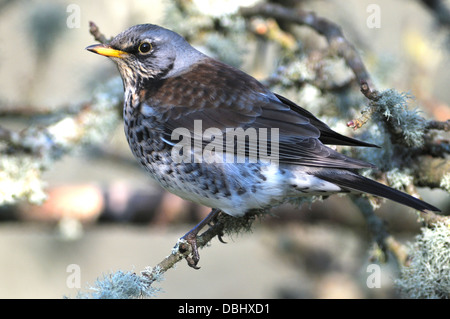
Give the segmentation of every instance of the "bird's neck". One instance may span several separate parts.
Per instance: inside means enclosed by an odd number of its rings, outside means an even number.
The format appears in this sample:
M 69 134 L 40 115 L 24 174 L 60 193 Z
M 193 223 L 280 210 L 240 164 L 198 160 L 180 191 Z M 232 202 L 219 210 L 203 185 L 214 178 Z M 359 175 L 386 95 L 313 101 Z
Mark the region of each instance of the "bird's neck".
M 139 102 L 138 100 L 138 96 L 135 87 L 128 85 L 127 86 L 124 82 L 124 89 L 125 87 L 124 96 L 124 100 L 123 117 L 126 125 L 129 122 L 135 112 L 135 108 L 137 107 Z
M 145 83 L 146 87 L 145 89 L 141 86 L 125 86 L 124 99 L 123 117 L 126 125 L 130 124 L 138 117 L 142 117 L 147 119 L 151 119 L 154 125 L 154 128 L 159 127 L 163 125 L 161 118 L 162 114 L 159 113 L 153 106 L 149 98 L 152 94 L 153 90 L 156 90 L 160 86 L 162 81 L 156 81 L 150 84 L 147 82 Z

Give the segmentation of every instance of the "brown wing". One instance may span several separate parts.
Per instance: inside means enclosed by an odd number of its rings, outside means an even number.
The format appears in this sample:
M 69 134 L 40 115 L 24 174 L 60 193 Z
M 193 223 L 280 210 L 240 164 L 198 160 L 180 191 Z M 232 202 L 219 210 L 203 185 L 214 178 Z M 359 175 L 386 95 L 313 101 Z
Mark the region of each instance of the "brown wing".
M 281 99 L 266 89 L 260 82 L 243 72 L 232 67 L 211 59 L 207 59 L 191 67 L 189 72 L 161 81 L 148 87 L 145 93 L 145 99 L 150 106 L 163 115 L 166 122 L 165 138 L 168 143 L 177 143 L 171 140 L 171 134 L 174 129 L 182 127 L 188 129 L 194 137 L 194 120 L 202 120 L 202 130 L 212 127 L 220 129 L 224 133 L 229 128 L 243 128 L 268 129 L 279 128 L 279 162 L 301 165 L 324 167 L 359 168 L 372 167 L 372 165 L 358 160 L 349 158 L 323 145 L 320 139 L 323 132 L 328 140 L 331 136 L 339 142 L 342 135 L 334 132 L 310 113 L 306 111 L 302 112 L 300 107 L 285 99 Z M 268 144 L 276 142 L 269 137 Z

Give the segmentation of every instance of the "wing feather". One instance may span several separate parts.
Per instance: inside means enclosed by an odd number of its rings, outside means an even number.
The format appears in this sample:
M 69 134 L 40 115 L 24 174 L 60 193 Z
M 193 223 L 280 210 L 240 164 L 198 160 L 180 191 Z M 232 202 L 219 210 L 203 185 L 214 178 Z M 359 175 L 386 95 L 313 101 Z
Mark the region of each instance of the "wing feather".
M 331 142 L 338 145 L 367 146 L 375 146 L 342 135 L 335 132 L 309 112 L 282 96 L 273 94 L 254 78 L 239 70 L 211 59 L 193 66 L 189 72 L 170 78 L 153 90 L 147 92 L 147 102 L 166 118 L 164 134 L 164 140 L 171 145 L 177 142 L 170 139 L 174 129 L 182 127 L 187 129 L 193 138 L 195 120 L 201 120 L 203 131 L 209 128 L 217 128 L 225 135 L 227 128 L 258 129 L 264 128 L 269 131 L 274 128 L 278 128 L 278 139 L 274 140 L 272 134 L 267 134 L 267 148 L 270 149 L 271 145 L 278 142 L 279 156 L 279 163 L 320 167 L 349 168 L 359 168 L 374 167 L 371 164 L 345 156 L 324 145 Z M 257 151 L 254 145 L 250 145 L 247 140 L 245 147 L 246 151 Z M 210 141 L 203 141 L 205 146 Z M 196 92 L 191 94 L 185 92 Z

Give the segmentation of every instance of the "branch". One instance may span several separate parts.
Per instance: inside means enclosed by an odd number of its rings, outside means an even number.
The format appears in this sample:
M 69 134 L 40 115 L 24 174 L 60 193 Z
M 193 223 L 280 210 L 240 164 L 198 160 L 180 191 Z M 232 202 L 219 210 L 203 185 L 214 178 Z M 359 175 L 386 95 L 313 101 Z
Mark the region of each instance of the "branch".
M 8 105 L 4 103 L 1 103 L 0 110 L 0 117 L 13 116 L 27 117 L 41 115 L 49 115 L 55 113 L 55 109 L 48 107 L 40 107 L 29 105 Z
M 260 3 L 252 7 L 241 7 L 239 12 L 244 17 L 249 17 L 260 16 L 272 18 L 286 22 L 309 26 L 325 37 L 331 49 L 344 59 L 346 63 L 353 72 L 360 83 L 366 83 L 369 87 L 373 87 L 372 81 L 361 58 L 351 43 L 345 38 L 341 29 L 338 25 L 322 17 L 317 17 L 314 12 L 309 12 L 297 9 L 287 8 L 277 4 L 269 3 Z
M 362 115 L 358 118 L 352 120 L 347 123 L 347 126 L 350 127 L 354 128 L 355 130 L 363 126 L 371 118 L 372 114 L 376 111 L 376 107 L 372 104 L 373 105 L 370 105 L 362 111 L 361 112 Z M 364 96 L 370 100 L 374 102 L 378 101 L 380 98 L 380 93 L 376 90 L 372 90 L 368 84 L 368 83 L 363 80 L 361 83 L 360 89 Z
M 223 242 L 221 238 L 225 234 L 232 235 L 250 231 L 253 222 L 257 216 L 264 214 L 262 211 L 255 211 L 249 213 L 242 217 L 236 217 L 228 215 L 224 213 L 220 213 L 216 221 L 205 231 L 197 237 L 197 244 L 198 248 L 202 248 L 208 244 L 216 235 L 222 243 Z M 177 263 L 183 259 L 187 258 L 192 252 L 191 246 L 184 240 L 180 238 L 175 246 L 172 250 L 171 254 L 166 257 L 156 266 L 152 268 L 154 270 L 150 273 L 145 275 L 152 280 L 173 267 Z
M 335 52 L 339 57 L 343 58 L 347 65 L 353 72 L 357 80 L 361 87 L 361 92 L 370 100 L 375 101 L 380 94 L 374 89 L 374 85 L 366 68 L 360 56 L 357 52 L 352 44 L 345 38 L 341 29 L 338 25 L 322 17 L 317 17 L 314 12 L 309 12 L 298 9 L 294 10 L 290 8 L 286 8 L 278 4 L 266 3 L 260 3 L 252 7 L 242 7 L 239 12 L 245 17 L 261 16 L 273 18 L 287 22 L 309 26 L 325 37 L 330 47 L 331 51 Z M 369 107 L 362 111 L 363 115 L 359 118 L 348 121 L 347 126 L 357 129 L 363 126 L 370 118 L 375 109 L 374 107 Z
M 447 132 L 450 130 L 450 119 L 446 121 L 439 121 L 431 120 L 426 123 L 425 128 L 427 130 L 432 130 L 430 129 L 437 130 L 441 130 Z
M 105 276 L 101 279 L 96 281 L 95 286 L 88 289 L 93 293 L 87 293 L 79 292 L 77 298 L 108 298 L 123 299 L 147 297 L 152 297 L 160 290 L 152 286 L 155 282 L 161 281 L 165 272 L 172 268 L 179 262 L 184 259 L 188 258 L 191 253 L 191 246 L 184 240 L 180 237 L 169 255 L 154 267 L 147 267 L 138 275 L 131 272 L 118 271 L 113 274 Z M 243 217 L 233 217 L 223 213 L 219 214 L 217 220 L 205 231 L 197 237 L 197 244 L 199 248 L 206 246 L 216 235 L 221 241 L 221 236 L 225 233 L 230 235 L 236 233 L 240 233 L 244 230 L 250 230 L 252 223 L 258 215 L 263 213 L 260 211 L 256 211 Z
M 330 47 L 331 51 L 335 52 L 339 57 L 343 58 L 347 65 L 353 72 L 360 86 L 362 94 L 370 101 L 370 105 L 363 110 L 361 116 L 348 122 L 347 126 L 357 129 L 363 126 L 371 117 L 375 113 L 381 113 L 385 111 L 384 106 L 379 103 L 380 99 L 387 96 L 391 91 L 380 92 L 376 90 L 369 74 L 360 56 L 357 52 L 354 47 L 345 37 L 340 27 L 336 24 L 322 17 L 317 17 L 314 12 L 309 12 L 298 9 L 287 8 L 277 4 L 269 3 L 260 3 L 251 7 L 241 7 L 240 12 L 243 17 L 250 17 L 261 16 L 295 24 L 309 26 L 317 32 L 325 37 Z M 395 119 L 388 116 L 385 122 L 389 132 L 394 142 L 404 143 L 405 139 L 397 124 Z M 449 121 L 441 123 L 429 122 L 424 126 L 428 129 L 439 129 L 448 131 Z M 415 139 L 414 137 L 409 140 L 420 145 L 421 138 Z M 407 145 L 410 142 L 406 141 Z M 421 124 L 423 129 L 423 122 Z M 400 104 L 401 107 L 405 106 Z
M 90 34 L 94 37 L 95 40 L 103 44 L 106 44 L 110 42 L 112 38 L 108 40 L 103 33 L 101 33 L 98 27 L 94 22 L 90 21 L 89 24 L 89 30 Z
M 57 119 L 45 126 L 31 126 L 19 132 L 14 132 L 0 127 L 0 151 L 2 158 L 0 165 L 1 178 L 3 183 L 0 183 L 0 205 L 15 203 L 20 200 L 25 200 L 37 204 L 42 203 L 46 197 L 41 175 L 50 165 L 72 151 L 87 144 L 102 142 L 106 139 L 119 121 L 119 114 L 117 110 L 122 104 L 123 95 L 121 81 L 117 78 L 108 82 L 96 91 L 91 102 L 84 103 L 72 108 L 72 112 L 60 114 Z

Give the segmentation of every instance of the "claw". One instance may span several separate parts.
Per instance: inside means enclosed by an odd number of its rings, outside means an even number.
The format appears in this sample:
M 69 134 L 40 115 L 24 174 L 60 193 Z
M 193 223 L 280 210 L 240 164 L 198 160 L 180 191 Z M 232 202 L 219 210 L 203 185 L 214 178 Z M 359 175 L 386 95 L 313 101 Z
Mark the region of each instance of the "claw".
M 227 242 L 222 239 L 224 238 L 222 238 L 224 235 L 223 230 L 221 233 L 217 235 L 218 238 L 221 243 L 226 244 Z
M 186 260 L 189 266 L 195 269 L 201 269 L 197 265 L 200 259 L 197 242 L 197 237 L 199 232 L 205 225 L 209 225 L 214 218 L 220 213 L 220 209 L 213 209 L 203 220 L 187 233 L 181 238 L 186 241 L 191 247 L 191 256 L 186 256 Z M 222 234 L 218 236 L 220 241 L 223 242 L 221 238 Z M 185 250 L 181 247 L 180 247 L 179 249 Z

